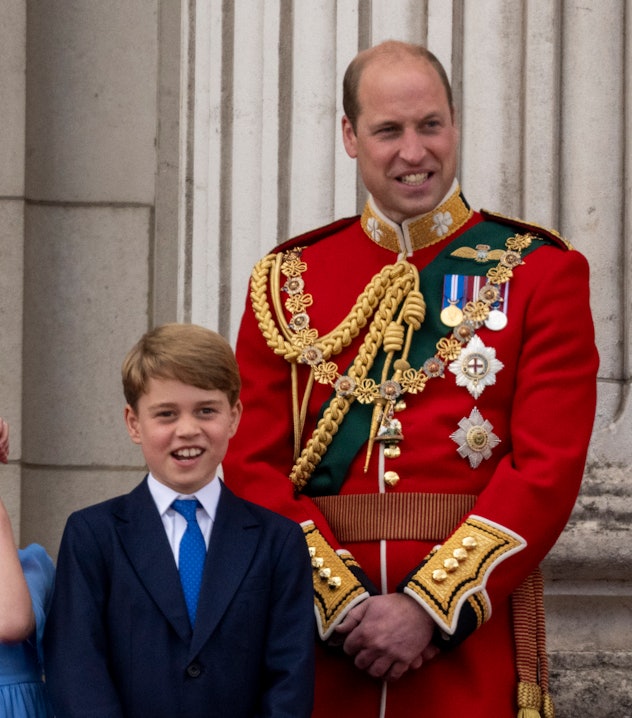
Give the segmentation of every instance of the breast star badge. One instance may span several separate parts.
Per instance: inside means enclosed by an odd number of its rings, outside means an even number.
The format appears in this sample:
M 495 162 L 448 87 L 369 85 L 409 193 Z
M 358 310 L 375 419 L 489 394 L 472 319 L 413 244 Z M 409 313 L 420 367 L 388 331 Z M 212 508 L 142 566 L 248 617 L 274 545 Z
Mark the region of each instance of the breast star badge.
M 504 367 L 503 363 L 497 359 L 495 349 L 485 346 L 478 336 L 474 335 L 463 350 L 458 358 L 449 365 L 449 370 L 455 374 L 457 385 L 466 387 L 471 395 L 477 400 L 486 387 L 496 383 L 496 373 Z
M 460 456 L 468 459 L 472 468 L 476 469 L 481 463 L 483 459 L 489 459 L 492 454 L 492 449 L 500 443 L 500 439 L 492 431 L 493 427 L 489 421 L 484 419 L 476 407 L 474 407 L 469 417 L 462 418 L 458 423 L 459 429 L 449 436 L 457 445 L 457 451 Z

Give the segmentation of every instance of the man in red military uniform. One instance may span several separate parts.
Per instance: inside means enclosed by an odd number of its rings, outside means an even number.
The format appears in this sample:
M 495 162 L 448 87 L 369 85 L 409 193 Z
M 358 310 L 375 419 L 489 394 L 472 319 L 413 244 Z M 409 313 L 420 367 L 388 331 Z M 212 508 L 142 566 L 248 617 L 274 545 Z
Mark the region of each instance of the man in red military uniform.
M 539 565 L 563 529 L 579 490 L 595 409 L 597 357 L 590 311 L 587 261 L 555 232 L 469 207 L 455 178 L 458 136 L 450 87 L 442 66 L 425 48 L 390 41 L 358 54 L 345 74 L 343 140 L 348 154 L 356 160 L 370 196 L 361 216 L 340 221 L 285 243 L 257 264 L 236 348 L 243 379 L 244 417 L 224 464 L 228 483 L 240 494 L 301 522 L 312 559 L 318 633 L 315 716 L 501 718 L 554 714 L 548 692 Z

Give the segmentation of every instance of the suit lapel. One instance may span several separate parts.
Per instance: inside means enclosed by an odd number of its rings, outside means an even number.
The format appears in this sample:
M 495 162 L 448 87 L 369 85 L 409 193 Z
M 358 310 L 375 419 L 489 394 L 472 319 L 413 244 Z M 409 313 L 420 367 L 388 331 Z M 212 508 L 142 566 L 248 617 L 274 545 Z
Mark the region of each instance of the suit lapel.
M 181 639 L 188 642 L 191 636 L 191 629 L 176 564 L 160 517 L 150 493 L 146 480 L 122 499 L 115 509 L 118 533 L 123 548 L 139 579 Z
M 222 489 L 207 555 L 190 655 L 195 655 L 201 648 L 216 628 L 249 568 L 256 553 L 260 534 L 260 523 L 238 498 L 222 484 Z

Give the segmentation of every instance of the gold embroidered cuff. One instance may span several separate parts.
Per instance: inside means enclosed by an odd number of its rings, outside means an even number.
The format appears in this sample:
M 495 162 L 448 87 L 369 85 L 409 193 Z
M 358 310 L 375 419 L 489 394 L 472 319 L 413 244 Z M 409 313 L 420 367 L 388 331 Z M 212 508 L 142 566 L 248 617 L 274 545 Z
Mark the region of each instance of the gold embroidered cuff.
M 346 551 L 335 552 L 312 522 L 307 522 L 301 525 L 307 542 L 312 564 L 313 576 L 315 613 L 320 637 L 325 641 L 332 635 L 333 631 L 352 607 L 370 595 L 351 569 L 359 567 L 350 553 Z
M 445 543 L 434 551 L 408 581 L 403 591 L 422 604 L 429 612 L 441 630 L 452 636 L 457 630 L 463 607 L 468 606 L 468 617 L 475 616 L 476 628 L 491 617 L 491 607 L 485 588 L 489 575 L 498 564 L 513 554 L 522 550 L 527 542 L 517 534 L 506 528 L 478 516 L 471 515 Z

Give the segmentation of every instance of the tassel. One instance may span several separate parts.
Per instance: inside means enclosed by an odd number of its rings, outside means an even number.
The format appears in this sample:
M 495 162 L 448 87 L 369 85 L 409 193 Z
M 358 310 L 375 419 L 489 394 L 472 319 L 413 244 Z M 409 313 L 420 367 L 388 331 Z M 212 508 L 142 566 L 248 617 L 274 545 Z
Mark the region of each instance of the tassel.
M 543 697 L 543 718 L 555 718 L 555 711 L 552 699 L 550 693 L 545 693 Z
M 537 683 L 525 682 L 518 683 L 518 711 L 517 718 L 541 718 L 540 709 L 542 702 L 542 696 L 540 687 Z

